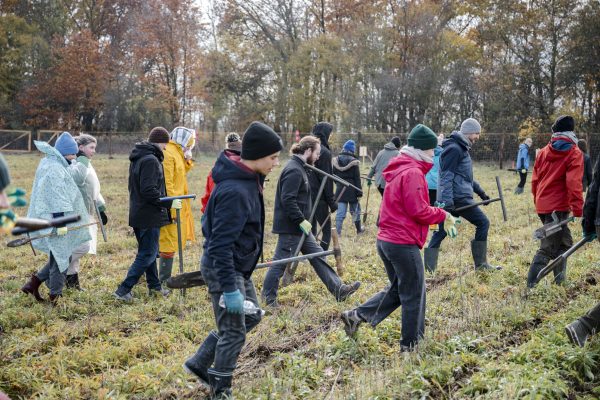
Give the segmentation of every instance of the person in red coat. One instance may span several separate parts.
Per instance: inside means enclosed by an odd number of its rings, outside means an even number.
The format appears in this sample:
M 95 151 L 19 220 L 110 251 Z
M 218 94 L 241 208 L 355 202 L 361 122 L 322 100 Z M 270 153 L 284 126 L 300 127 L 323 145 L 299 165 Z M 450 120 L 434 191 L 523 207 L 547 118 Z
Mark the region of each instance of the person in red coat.
M 577 145 L 578 140 L 574 132 L 575 120 L 570 116 L 566 115 L 558 118 L 552 126 L 552 135 L 550 143 L 541 150 L 536 158 L 532 178 L 532 192 L 537 213 L 543 224 L 553 222 L 551 214 L 555 211 L 560 220 L 568 219 L 571 212 L 575 217 L 581 217 L 583 208 L 582 179 L 584 169 L 583 156 Z M 560 231 L 541 241 L 539 250 L 535 254 L 528 273 L 527 284 L 530 288 L 534 286 L 538 273 L 553 259 L 557 257 L 573 245 L 573 240 L 568 226 L 564 225 Z M 566 263 L 554 271 L 555 281 L 559 285 L 566 277 Z
M 201 199 L 201 211 L 203 215 L 207 205 L 211 194 L 214 187 L 214 182 L 212 176 L 212 168 L 206 179 L 205 192 L 204 196 Z M 239 155 L 241 151 L 241 140 L 240 136 L 236 133 L 229 133 L 226 138 L 226 149 L 234 152 Z
M 400 150 L 400 155 L 392 159 L 382 173 L 386 182 L 381 209 L 379 228 L 377 239 L 377 251 L 383 262 L 390 282 L 390 286 L 372 297 L 357 308 L 343 312 L 341 316 L 347 335 L 353 336 L 362 322 L 369 322 L 374 328 L 396 309 L 402 305 L 402 337 L 400 343 L 401 351 L 412 351 L 424 334 L 425 306 L 426 299 L 425 290 L 424 267 L 420 252 L 427 238 L 429 224 L 444 224 L 444 228 L 450 237 L 456 237 L 455 217 L 442 209 L 430 206 L 428 190 L 425 176 L 433 166 L 434 150 L 437 146 L 437 137 L 429 127 L 419 124 L 410 132 L 407 145 Z

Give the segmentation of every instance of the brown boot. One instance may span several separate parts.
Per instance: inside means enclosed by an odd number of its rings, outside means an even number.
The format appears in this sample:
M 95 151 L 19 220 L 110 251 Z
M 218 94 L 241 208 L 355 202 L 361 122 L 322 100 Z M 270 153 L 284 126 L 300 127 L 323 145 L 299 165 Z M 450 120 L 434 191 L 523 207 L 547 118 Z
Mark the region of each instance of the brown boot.
M 39 291 L 39 287 L 42 283 L 38 277 L 33 273 L 30 279 L 21 289 L 24 293 L 28 294 L 32 294 L 37 301 L 39 302 L 43 302 L 46 300 L 40 295 Z

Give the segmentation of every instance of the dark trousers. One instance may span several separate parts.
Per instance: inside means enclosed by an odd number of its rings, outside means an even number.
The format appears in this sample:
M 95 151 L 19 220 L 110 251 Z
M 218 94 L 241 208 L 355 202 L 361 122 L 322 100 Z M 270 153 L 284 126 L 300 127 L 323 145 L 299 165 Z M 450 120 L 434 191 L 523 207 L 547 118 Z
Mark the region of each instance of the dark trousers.
M 331 238 L 331 220 L 328 206 L 326 202 L 320 201 L 317 206 L 314 219 L 311 223 L 313 224 L 312 231 L 315 236 L 317 235 L 319 227 L 321 227 L 321 234 L 320 245 L 324 250 L 328 250 L 330 244 Z M 325 224 L 325 219 L 327 221 Z
M 153 289 L 160 289 L 161 285 L 158 276 L 156 261 L 158 257 L 159 247 L 159 240 L 160 228 L 156 228 L 150 228 L 146 229 L 134 228 L 134 232 L 138 243 L 138 251 L 134 261 L 128 271 L 126 278 L 119 286 L 116 292 L 118 295 L 122 296 L 130 292 L 133 287 L 145 273 L 148 288 Z
M 476 226 L 475 241 L 487 241 L 487 239 L 489 228 L 489 220 L 480 208 L 481 207 L 475 207 L 462 211 L 459 213 L 453 213 L 453 215 L 457 215 L 463 218 L 472 224 Z M 439 230 L 433 234 L 428 245 L 429 248 L 439 248 L 442 242 L 447 235 L 444 229 L 443 223 L 439 225 Z M 455 203 L 455 207 L 458 208 L 474 203 L 472 200 L 466 201 L 460 201 L 460 200 Z
M 527 172 L 523 173 L 519 171 L 520 181 L 517 187 L 524 188 L 526 182 L 527 176 L 528 175 Z
M 595 333 L 600 330 L 600 301 L 596 306 L 589 310 L 586 314 L 579 318 L 579 321 L 583 323 L 590 332 Z
M 223 293 L 222 291 L 212 291 L 213 286 L 218 288 L 221 286 L 216 282 L 211 282 L 211 280 L 216 278 L 216 274 L 205 274 L 203 269 L 203 276 L 208 286 L 217 328 L 218 335 L 218 341 L 214 341 L 214 332 L 210 332 L 205 342 L 215 346 L 214 357 L 214 363 L 212 366 L 208 365 L 209 369 L 209 373 L 219 376 L 232 376 L 237 364 L 238 357 L 246 339 L 246 334 L 256 327 L 261 320 L 261 313 L 259 312 L 252 314 L 236 314 L 228 313 L 226 308 L 219 306 L 219 300 Z M 251 279 L 246 279 L 241 275 L 236 275 L 236 287 L 246 299 L 257 305 L 259 305 L 254 285 Z M 205 351 L 210 353 L 212 349 L 208 349 L 203 345 Z
M 62 290 L 64 286 L 66 278 L 66 274 L 67 270 L 60 272 L 59 268 L 52 253 L 50 253 L 48 261 L 45 265 L 36 275 L 40 281 L 45 282 L 49 290 L 50 295 L 56 296 L 62 294 Z
M 384 192 L 384 188 L 377 186 L 377 188 L 380 193 L 383 199 Z M 380 216 L 380 210 L 379 208 L 376 223 L 377 228 L 379 226 Z
M 429 198 L 430 202 L 430 206 L 435 206 L 437 195 L 437 190 L 435 189 L 428 189 Z
M 395 310 L 402 305 L 402 331 L 401 346 L 414 346 L 423 337 L 426 305 L 426 298 L 424 274 L 424 269 L 419 248 L 415 245 L 403 245 L 377 240 L 377 251 L 383 262 L 390 284 L 387 288 L 376 294 L 356 309 L 359 315 L 374 327 L 382 321 Z
M 560 231 L 540 241 L 540 246 L 533 259 L 528 275 L 528 286 L 532 287 L 535 280 L 539 272 L 552 260 L 564 252 L 573 245 L 572 237 L 568 225 L 564 225 Z M 554 270 L 555 282 L 560 283 L 564 280 L 566 273 L 566 263 L 562 266 Z M 551 214 L 538 214 L 542 224 L 546 224 L 552 222 Z M 560 221 L 564 220 L 569 217 L 569 212 L 555 212 Z
M 338 299 L 339 291 L 343 283 L 337 274 L 327 262 L 324 257 L 317 257 L 310 260 L 311 265 L 330 293 L 334 294 Z M 265 277 L 262 292 L 262 296 L 268 304 L 273 303 L 277 297 L 279 282 L 285 271 L 287 265 L 283 264 L 270 267 Z M 293 257 L 296 249 L 301 239 L 301 235 L 284 234 L 280 234 L 278 240 L 273 261 Z M 312 234 L 305 238 L 301 251 L 302 254 L 311 254 L 324 251 L 317 243 Z

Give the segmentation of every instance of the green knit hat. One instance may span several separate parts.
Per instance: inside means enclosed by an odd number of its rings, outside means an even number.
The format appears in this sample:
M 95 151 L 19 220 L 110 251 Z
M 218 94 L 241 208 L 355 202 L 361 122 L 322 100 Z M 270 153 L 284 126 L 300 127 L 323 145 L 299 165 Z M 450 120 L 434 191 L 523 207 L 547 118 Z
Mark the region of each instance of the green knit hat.
M 438 139 L 434 132 L 428 127 L 422 124 L 417 124 L 411 131 L 408 137 L 408 145 L 418 149 L 425 150 L 433 149 L 437 147 Z

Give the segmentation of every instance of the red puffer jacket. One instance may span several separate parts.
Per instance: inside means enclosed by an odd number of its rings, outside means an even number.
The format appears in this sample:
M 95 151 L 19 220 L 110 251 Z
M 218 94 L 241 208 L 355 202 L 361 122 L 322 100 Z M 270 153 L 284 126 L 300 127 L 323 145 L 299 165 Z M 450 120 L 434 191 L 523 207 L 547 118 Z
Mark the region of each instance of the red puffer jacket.
M 571 211 L 574 217 L 582 217 L 583 197 L 582 179 L 584 168 L 583 155 L 576 145 L 565 151 L 556 150 L 550 143 L 541 150 L 537 156 L 535 161 L 532 180 L 532 191 L 537 214 L 549 214 L 555 211 Z
M 438 224 L 444 222 L 446 215 L 445 211 L 439 208 L 431 207 L 429 201 L 428 188 L 425 178 L 426 173 L 432 168 L 433 164 L 415 160 L 409 156 L 401 154 L 391 160 L 382 173 L 386 183 L 380 214 L 379 232 L 377 238 L 384 241 L 399 244 L 418 245 L 421 249 L 426 241 L 429 224 Z

